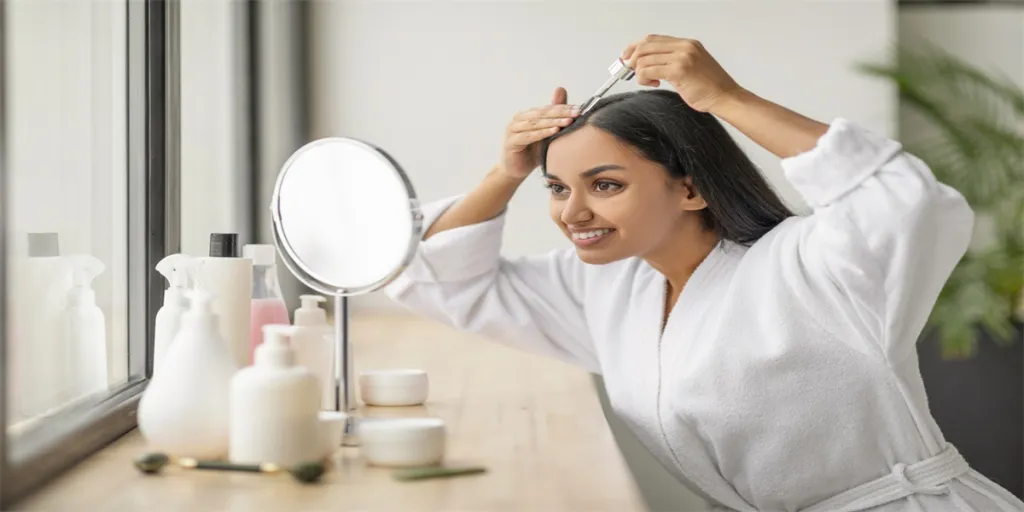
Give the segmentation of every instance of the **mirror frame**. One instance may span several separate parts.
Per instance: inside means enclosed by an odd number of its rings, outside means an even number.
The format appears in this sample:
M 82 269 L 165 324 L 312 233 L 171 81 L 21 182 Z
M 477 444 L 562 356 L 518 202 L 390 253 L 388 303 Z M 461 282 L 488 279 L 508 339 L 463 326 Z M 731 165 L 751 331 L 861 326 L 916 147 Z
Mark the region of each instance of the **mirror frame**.
M 423 218 L 418 199 L 407 174 L 393 157 L 380 148 L 364 141 L 347 137 L 325 137 L 307 143 L 294 152 L 283 165 L 276 181 L 270 206 L 273 228 L 273 241 L 279 252 L 283 262 L 290 272 L 302 282 L 316 291 L 331 296 L 353 296 L 367 293 L 380 289 L 395 280 L 408 266 L 416 254 L 423 232 Z M 401 264 L 384 277 L 370 284 L 352 288 L 338 287 L 320 280 L 300 262 L 282 229 L 280 201 L 280 191 L 285 178 L 297 159 L 315 147 L 338 142 L 358 146 L 374 155 L 388 165 L 398 174 L 409 200 L 409 211 L 412 226 L 408 248 Z

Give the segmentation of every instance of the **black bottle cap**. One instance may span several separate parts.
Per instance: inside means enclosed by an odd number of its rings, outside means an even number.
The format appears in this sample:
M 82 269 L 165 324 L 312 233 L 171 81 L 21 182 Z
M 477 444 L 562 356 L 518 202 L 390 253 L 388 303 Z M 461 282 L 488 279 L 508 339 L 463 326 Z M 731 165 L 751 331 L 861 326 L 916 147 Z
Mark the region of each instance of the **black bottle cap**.
M 28 233 L 28 252 L 29 257 L 50 257 L 59 256 L 59 252 L 58 237 L 57 233 Z
M 235 258 L 240 257 L 238 242 L 238 235 L 235 233 L 214 233 L 210 235 L 209 257 L 216 257 Z

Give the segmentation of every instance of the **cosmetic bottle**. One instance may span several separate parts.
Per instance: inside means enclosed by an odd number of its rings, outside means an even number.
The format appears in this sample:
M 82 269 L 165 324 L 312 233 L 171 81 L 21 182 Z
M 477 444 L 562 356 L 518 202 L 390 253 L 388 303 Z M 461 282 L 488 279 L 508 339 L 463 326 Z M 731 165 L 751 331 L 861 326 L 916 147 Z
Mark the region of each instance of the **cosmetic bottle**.
M 189 289 L 191 266 L 193 262 L 192 258 L 183 254 L 172 254 L 162 259 L 156 266 L 156 270 L 162 274 L 168 282 L 168 286 L 164 292 L 163 303 L 156 316 L 155 323 L 153 373 L 156 373 L 166 356 L 166 352 L 180 328 L 181 319 L 187 308 L 188 302 L 185 294 Z
M 251 244 L 243 247 L 243 256 L 252 260 L 252 287 L 250 308 L 249 353 L 249 363 L 253 363 L 255 351 L 262 341 L 263 337 L 263 326 L 270 324 L 289 324 L 289 314 L 279 284 L 276 263 L 276 250 L 273 245 Z
M 212 293 L 202 289 L 188 291 L 189 308 L 182 317 L 181 326 L 175 338 L 168 348 L 159 373 L 155 373 L 141 399 L 138 411 L 138 423 L 140 431 L 152 449 L 187 457 L 214 459 L 225 457 L 229 449 L 231 379 L 240 367 L 225 343 L 218 327 L 218 317 L 213 311 L 212 304 L 216 298 Z
M 104 314 L 97 304 L 95 293 L 92 287 L 93 280 L 105 270 L 104 264 L 96 257 L 85 254 L 68 256 L 65 262 L 69 265 L 72 278 L 72 287 L 68 294 L 67 305 L 63 314 L 64 352 L 69 358 L 67 389 L 64 393 L 64 400 L 69 401 L 107 389 L 107 351 L 106 328 Z
M 214 294 L 213 312 L 219 317 L 221 333 L 226 345 L 240 367 L 249 365 L 250 298 L 252 287 L 252 260 L 240 257 L 236 233 L 212 233 L 210 239 L 210 247 L 209 256 L 197 258 L 195 266 L 193 287 L 200 287 Z
M 254 364 L 237 372 L 232 380 L 230 403 L 230 461 L 237 463 L 272 463 L 284 466 L 290 466 L 322 458 L 324 448 L 319 415 L 319 384 L 311 371 L 295 364 L 294 353 L 286 338 L 292 334 L 293 326 L 272 324 L 263 326 L 265 338 L 256 351 Z
M 327 322 L 326 311 L 318 305 L 327 299 L 317 295 L 300 295 L 301 306 L 294 311 L 294 332 L 292 336 L 292 345 L 295 351 L 297 364 L 311 370 L 317 378 L 321 387 L 321 410 L 335 410 L 335 389 L 333 377 L 334 356 L 333 331 Z
M 17 348 L 8 352 L 13 390 L 10 394 L 12 406 L 8 409 L 12 423 L 37 416 L 61 404 L 63 391 L 67 389 L 68 376 L 64 366 L 54 359 L 54 354 L 63 354 L 62 318 L 71 284 L 71 276 L 66 263 L 60 255 L 58 233 L 28 233 L 26 238 L 27 246 L 27 258 L 14 260 L 22 265 L 21 270 L 9 275 L 8 286 L 20 291 L 18 298 L 8 298 L 8 305 L 11 309 L 8 319 L 13 338 L 30 342 L 17 344 Z

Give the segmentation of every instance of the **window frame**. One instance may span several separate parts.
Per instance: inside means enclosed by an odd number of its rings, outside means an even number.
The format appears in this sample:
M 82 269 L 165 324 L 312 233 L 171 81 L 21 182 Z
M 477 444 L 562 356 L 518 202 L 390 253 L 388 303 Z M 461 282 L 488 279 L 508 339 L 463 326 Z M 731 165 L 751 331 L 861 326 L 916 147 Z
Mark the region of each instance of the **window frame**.
M 156 313 L 162 303 L 163 278 L 154 267 L 166 254 L 178 252 L 180 244 L 180 191 L 179 136 L 180 124 L 179 67 L 180 15 L 178 2 L 161 0 L 125 0 L 127 37 L 127 64 L 128 280 L 128 382 L 111 388 L 105 396 L 91 397 L 46 418 L 12 443 L 7 434 L 7 379 L 0 379 L 0 424 L 5 428 L 0 440 L 0 508 L 7 509 L 87 457 L 137 427 L 136 414 L 139 400 L 152 374 L 153 335 Z M 6 275 L 8 226 L 6 127 L 5 94 L 0 94 L 0 375 L 10 375 L 7 370 Z M 6 91 L 6 12 L 7 4 L 0 2 L 0 91 Z
M 973 6 L 1000 5 L 1006 5 L 1024 7 L 1024 0 L 897 0 L 898 7 L 935 6 L 958 6 L 962 7 Z

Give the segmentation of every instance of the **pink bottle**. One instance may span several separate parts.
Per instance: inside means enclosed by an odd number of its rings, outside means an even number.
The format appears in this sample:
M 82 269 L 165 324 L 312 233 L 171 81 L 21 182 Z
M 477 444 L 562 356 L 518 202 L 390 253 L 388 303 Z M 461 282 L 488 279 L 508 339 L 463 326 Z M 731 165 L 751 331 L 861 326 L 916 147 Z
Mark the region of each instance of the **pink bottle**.
M 249 364 L 252 364 L 256 347 L 262 343 L 263 326 L 269 324 L 290 324 L 289 315 L 279 284 L 276 268 L 276 250 L 273 245 L 251 244 L 243 247 L 243 257 L 251 259 L 253 263 L 253 284 L 251 300 Z

